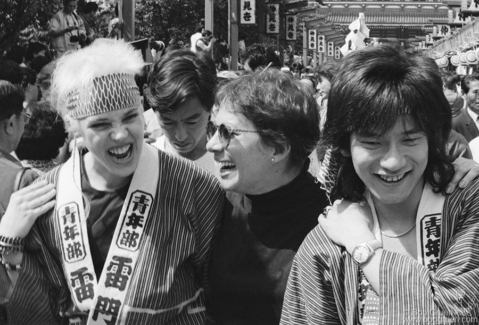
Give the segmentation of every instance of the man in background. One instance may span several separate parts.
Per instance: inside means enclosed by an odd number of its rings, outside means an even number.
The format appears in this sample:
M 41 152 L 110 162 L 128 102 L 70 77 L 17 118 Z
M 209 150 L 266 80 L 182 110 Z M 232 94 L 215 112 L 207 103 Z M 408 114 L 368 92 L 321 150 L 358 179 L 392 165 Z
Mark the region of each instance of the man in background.
M 86 40 L 86 31 L 82 20 L 75 12 L 77 5 L 77 0 L 63 0 L 63 9 L 56 13 L 50 21 L 49 35 L 52 37 L 52 45 L 56 52 L 56 58 L 62 57 L 66 51 L 72 51 L 80 49 L 80 39 Z
M 85 27 L 86 35 L 86 40 L 82 43 L 82 47 L 88 46 L 93 42 L 96 37 L 94 27 L 96 26 L 95 17 L 98 10 L 98 5 L 94 2 L 89 2 L 84 5 L 82 12 L 78 14 L 81 18 Z
M 196 28 L 195 33 L 190 37 L 190 41 L 191 51 L 196 52 L 196 42 L 200 39 L 202 38 L 202 33 L 204 30 L 205 29 L 201 26 L 200 26 Z
M 24 95 L 22 89 L 5 80 L 0 80 L 0 178 L 2 181 L 0 188 L 0 218 L 4 214 L 10 200 L 10 197 L 14 190 L 17 175 L 22 169 L 21 163 L 11 155 L 16 149 L 24 132 L 25 124 L 28 122 L 30 114 L 23 107 Z M 27 169 L 17 184 L 18 188 L 22 188 L 31 183 L 38 175 Z

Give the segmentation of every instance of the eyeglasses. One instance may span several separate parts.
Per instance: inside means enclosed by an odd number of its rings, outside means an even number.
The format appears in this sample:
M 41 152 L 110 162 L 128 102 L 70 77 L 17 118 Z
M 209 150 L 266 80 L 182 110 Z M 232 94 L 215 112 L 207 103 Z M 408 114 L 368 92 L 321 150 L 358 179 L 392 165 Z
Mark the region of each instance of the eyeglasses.
M 229 145 L 230 141 L 233 135 L 233 133 L 237 132 L 250 133 L 259 133 L 259 131 L 244 130 L 238 129 L 233 129 L 230 127 L 223 124 L 217 126 L 211 121 L 210 120 L 207 124 L 207 140 L 209 141 L 215 134 L 218 129 L 219 135 L 219 139 L 225 150 Z
M 25 123 L 29 123 L 28 122 L 31 118 L 31 113 L 23 111 L 21 111 L 21 113 L 24 117 L 24 118 Z

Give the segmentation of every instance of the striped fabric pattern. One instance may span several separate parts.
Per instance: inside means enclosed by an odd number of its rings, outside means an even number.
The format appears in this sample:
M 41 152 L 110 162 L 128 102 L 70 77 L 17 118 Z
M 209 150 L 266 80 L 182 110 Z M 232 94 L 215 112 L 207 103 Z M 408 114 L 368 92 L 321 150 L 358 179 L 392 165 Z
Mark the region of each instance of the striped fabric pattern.
M 384 250 L 380 265 L 379 316 L 379 324 L 479 324 L 479 180 L 475 180 L 465 189 L 458 189 L 446 198 L 443 210 L 443 226 L 441 234 L 441 263 L 434 274 L 416 261 L 400 254 Z M 289 279 L 282 314 L 281 324 L 358 324 L 358 268 L 344 248 L 334 245 L 318 225 L 308 236 L 303 243 L 295 258 Z
M 145 231 L 146 238 L 142 243 L 142 250 L 132 280 L 131 288 L 125 300 L 125 324 L 204 324 L 206 320 L 203 286 L 206 275 L 212 237 L 221 217 L 224 201 L 224 193 L 215 177 L 186 159 L 174 157 L 159 151 L 160 161 L 159 182 L 156 201 L 153 205 L 154 217 L 148 219 Z M 28 238 L 24 260 L 25 267 L 20 276 L 19 283 L 7 308 L 10 324 L 37 324 L 68 324 L 68 318 L 72 316 L 80 316 L 84 323 L 87 317 L 74 308 L 61 265 L 61 254 L 59 232 L 54 229 L 53 210 L 40 217 Z M 58 168 L 42 177 L 56 185 Z

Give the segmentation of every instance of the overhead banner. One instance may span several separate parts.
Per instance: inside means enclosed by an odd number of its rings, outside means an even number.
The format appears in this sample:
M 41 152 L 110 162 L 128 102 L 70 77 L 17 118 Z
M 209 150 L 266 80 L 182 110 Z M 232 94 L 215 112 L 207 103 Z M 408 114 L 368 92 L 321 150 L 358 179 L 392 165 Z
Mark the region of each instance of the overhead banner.
M 333 57 L 334 55 L 334 42 L 328 42 L 327 45 L 327 56 Z
M 312 29 L 308 31 L 308 48 L 311 50 L 316 50 L 317 46 L 317 31 L 314 29 Z
M 451 34 L 451 29 L 449 25 L 437 25 L 437 35 L 435 36 L 450 36 Z
M 296 40 L 297 24 L 297 15 L 286 15 L 286 40 L 290 41 L 291 40 Z
M 318 53 L 325 53 L 325 36 L 323 35 L 318 35 L 318 43 L 317 45 Z
M 335 52 L 334 57 L 337 61 L 338 60 L 341 58 L 341 53 L 340 48 L 339 46 L 335 46 L 335 48 L 334 52 L 335 50 L 334 54 Z
M 269 4 L 267 5 L 268 9 L 266 24 L 267 24 L 266 29 L 267 34 L 278 34 L 280 25 L 279 24 L 280 19 L 279 16 L 279 4 Z
M 255 0 L 240 0 L 240 15 L 241 19 L 240 20 L 240 24 L 246 24 L 244 25 L 251 24 L 256 24 L 255 15 L 255 9 L 256 5 L 255 4 Z

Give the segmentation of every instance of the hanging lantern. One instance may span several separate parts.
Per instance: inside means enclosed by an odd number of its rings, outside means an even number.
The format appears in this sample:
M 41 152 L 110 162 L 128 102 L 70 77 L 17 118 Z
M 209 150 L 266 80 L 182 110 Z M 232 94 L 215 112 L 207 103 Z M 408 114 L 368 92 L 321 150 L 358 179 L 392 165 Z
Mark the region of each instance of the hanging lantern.
M 467 51 L 465 56 L 466 58 L 467 64 L 472 65 L 474 65 L 478 63 L 478 59 L 475 51 L 471 50 L 469 51 Z
M 457 55 L 453 55 L 450 60 L 452 65 L 454 66 L 458 66 L 460 65 L 459 56 Z

